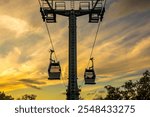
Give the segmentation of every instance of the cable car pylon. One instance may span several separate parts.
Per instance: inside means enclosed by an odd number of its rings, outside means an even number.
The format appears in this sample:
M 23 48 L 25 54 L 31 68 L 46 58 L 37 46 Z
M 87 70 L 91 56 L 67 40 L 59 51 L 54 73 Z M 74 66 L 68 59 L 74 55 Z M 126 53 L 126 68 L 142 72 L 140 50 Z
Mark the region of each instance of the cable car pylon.
M 105 10 L 104 11 L 105 4 L 104 4 L 106 0 L 87 0 L 83 2 L 83 0 L 71 0 L 72 1 L 66 0 L 62 0 L 58 2 L 57 0 L 40 0 L 40 4 L 41 2 L 43 6 L 40 7 L 40 11 L 42 16 L 43 21 L 47 23 L 56 23 L 57 15 L 68 17 L 69 21 L 69 67 L 68 86 L 66 92 L 67 100 L 79 100 L 80 98 L 80 90 L 77 83 L 77 17 L 83 16 L 85 15 L 89 15 L 89 23 L 97 23 L 101 21 L 102 21 Z M 67 2 L 71 2 L 72 6 L 70 6 L 70 9 L 66 9 L 67 4 L 68 6 Z M 80 8 L 78 9 L 73 8 L 76 6 L 75 3 L 77 1 L 77 3 L 79 3 Z

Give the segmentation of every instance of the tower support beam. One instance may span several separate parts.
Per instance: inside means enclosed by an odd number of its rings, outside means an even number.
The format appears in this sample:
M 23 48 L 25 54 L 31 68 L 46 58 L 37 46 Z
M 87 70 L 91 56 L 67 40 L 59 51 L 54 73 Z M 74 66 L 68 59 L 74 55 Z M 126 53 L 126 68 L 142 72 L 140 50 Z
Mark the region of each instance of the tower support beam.
M 77 42 L 76 33 L 77 35 L 76 29 L 77 31 L 76 24 L 76 20 L 77 20 L 74 10 L 72 10 L 70 11 L 69 20 L 69 78 L 68 83 L 67 96 L 67 100 L 78 100 L 79 98 L 79 91 L 77 83 Z

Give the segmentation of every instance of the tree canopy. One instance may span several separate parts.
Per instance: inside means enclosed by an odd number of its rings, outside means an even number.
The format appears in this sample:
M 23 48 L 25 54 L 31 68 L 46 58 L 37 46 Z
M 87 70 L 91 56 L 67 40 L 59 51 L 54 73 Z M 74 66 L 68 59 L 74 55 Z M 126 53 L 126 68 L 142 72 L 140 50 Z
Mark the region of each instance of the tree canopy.
M 27 94 L 23 95 L 21 98 L 17 98 L 17 100 L 35 100 L 37 96 L 33 94 Z M 0 100 L 14 100 L 14 98 L 10 95 L 6 95 L 5 92 L 0 92 Z
M 96 100 L 103 100 L 101 99 L 106 100 L 150 100 L 150 72 L 147 70 L 144 74 L 143 72 L 143 77 L 138 80 L 134 82 L 131 80 L 130 80 L 126 82 L 121 86 L 119 87 L 114 87 L 110 85 L 105 86 L 105 88 L 107 91 L 106 97 L 102 98 L 100 95 L 94 98 Z
M 8 95 L 7 96 L 4 92 L 0 92 L 0 100 L 14 100 L 14 98 L 12 96 Z
M 35 100 L 37 96 L 33 94 L 30 95 L 26 94 L 24 95 L 20 98 L 16 99 L 19 100 Z

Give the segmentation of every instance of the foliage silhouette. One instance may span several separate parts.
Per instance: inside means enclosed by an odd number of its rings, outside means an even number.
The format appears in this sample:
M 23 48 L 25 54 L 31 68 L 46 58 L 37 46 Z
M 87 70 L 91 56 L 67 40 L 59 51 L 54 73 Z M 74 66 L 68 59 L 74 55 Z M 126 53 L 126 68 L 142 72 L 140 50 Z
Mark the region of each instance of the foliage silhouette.
M 143 77 L 140 79 L 134 82 L 130 80 L 124 83 L 125 84 L 119 87 L 114 87 L 110 85 L 106 86 L 105 87 L 105 88 L 107 91 L 106 97 L 103 98 L 103 97 L 99 95 L 94 98 L 94 100 L 150 100 L 150 72 L 147 70 L 144 74 L 143 72 Z
M 0 100 L 14 100 L 14 98 L 12 96 L 8 95 L 7 96 L 4 92 L 0 92 Z
M 19 100 L 35 100 L 37 96 L 33 94 L 30 95 L 26 94 L 24 95 L 20 98 L 16 99 Z
M 20 98 L 17 98 L 17 100 L 35 100 L 37 96 L 33 94 L 29 95 L 30 94 L 26 94 L 24 95 Z M 10 95 L 6 95 L 5 92 L 0 92 L 0 100 L 14 100 L 14 98 Z

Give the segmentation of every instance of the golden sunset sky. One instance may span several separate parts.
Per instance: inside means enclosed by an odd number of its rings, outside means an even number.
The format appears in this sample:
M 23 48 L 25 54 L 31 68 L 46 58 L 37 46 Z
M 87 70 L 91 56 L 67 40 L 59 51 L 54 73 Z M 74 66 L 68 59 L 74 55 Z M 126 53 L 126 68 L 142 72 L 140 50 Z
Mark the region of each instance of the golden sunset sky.
M 42 100 L 49 99 L 65 99 L 66 97 L 64 94 L 66 89 L 68 69 L 68 19 L 65 17 L 57 16 L 57 23 L 52 24 L 48 24 L 58 59 L 60 60 L 62 69 L 62 81 L 47 81 L 47 70 L 49 63 L 49 52 L 50 46 L 47 32 L 39 10 L 39 5 L 37 0 L 0 0 L 0 91 L 4 91 L 8 94 L 16 98 L 26 94 L 36 94 L 38 99 Z M 87 65 L 98 24 L 92 24 L 88 23 L 88 16 L 79 17 L 77 25 L 78 55 L 78 84 L 81 85 L 81 97 L 85 99 L 92 99 L 97 93 L 104 95 L 106 91 L 103 87 L 107 85 L 118 86 L 122 85 L 125 81 L 132 80 L 138 80 L 146 69 L 150 70 L 150 0 L 107 0 L 106 11 L 103 22 L 101 24 L 93 54 L 97 78 L 96 80 L 97 84 L 93 86 L 88 85 L 88 86 L 83 85 L 83 78 L 84 70 Z

